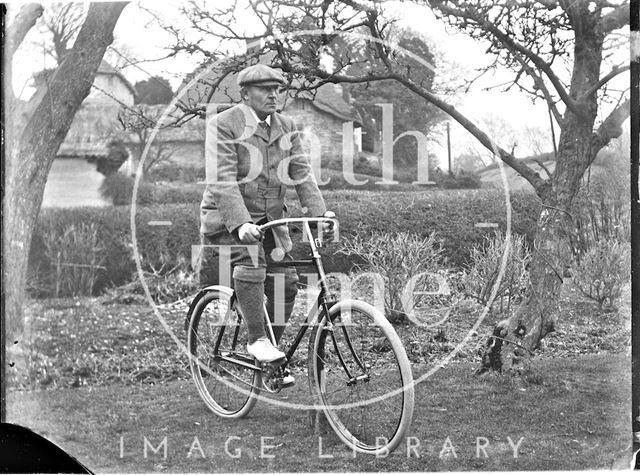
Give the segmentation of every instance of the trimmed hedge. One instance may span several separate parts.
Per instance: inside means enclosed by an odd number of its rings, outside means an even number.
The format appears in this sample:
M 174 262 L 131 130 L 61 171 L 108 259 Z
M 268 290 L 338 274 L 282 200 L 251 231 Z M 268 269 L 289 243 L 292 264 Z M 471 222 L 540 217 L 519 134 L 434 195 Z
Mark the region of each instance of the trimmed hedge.
M 158 184 L 140 180 L 136 197 L 136 202 L 138 206 L 146 206 L 163 205 L 179 203 L 199 203 L 202 198 L 204 185 L 195 182 L 178 184 L 174 183 L 166 183 Z M 101 195 L 105 198 L 111 200 L 112 204 L 116 206 L 127 206 L 131 204 L 133 194 L 134 178 L 118 173 L 106 176 L 100 188 Z
M 448 266 L 459 267 L 465 264 L 474 244 L 479 244 L 492 229 L 474 227 L 477 222 L 495 222 L 503 232 L 506 228 L 506 211 L 503 192 L 494 190 L 440 190 L 413 192 L 391 192 L 342 190 L 324 192 L 328 208 L 336 212 L 340 221 L 340 238 L 356 235 L 365 236 L 382 231 L 409 231 L 424 237 L 435 231 L 443 246 Z M 44 253 L 42 238 L 46 233 L 60 233 L 73 223 L 97 223 L 99 238 L 105 248 L 105 271 L 100 274 L 94 290 L 98 292 L 110 285 L 120 285 L 135 278 L 135 265 L 131 241 L 130 206 L 118 206 L 108 208 L 43 209 L 38 220 L 31 249 L 30 265 L 32 289 L 41 289 L 39 295 L 47 294 L 39 278 L 51 271 L 51 264 Z M 190 204 L 177 204 L 148 207 L 138 207 L 136 216 L 137 242 L 144 268 L 169 270 L 181 259 L 190 261 L 191 246 L 199 243 L 199 197 Z M 511 194 L 512 210 L 512 233 L 523 234 L 530 243 L 533 239 L 539 209 L 538 200 L 532 192 L 517 192 Z M 332 244 L 323 254 L 326 272 L 347 272 L 352 269 L 355 259 L 335 254 L 336 244 Z M 286 195 L 290 216 L 301 216 L 298 200 L 292 201 L 290 192 Z M 300 256 L 304 248 L 299 244 L 294 251 L 294 256 Z M 170 226 L 154 225 L 153 221 L 171 222 Z
M 417 192 L 378 192 L 345 190 L 325 194 L 328 208 L 335 211 L 340 221 L 340 237 L 345 238 L 357 233 L 365 236 L 375 232 L 409 231 L 426 238 L 433 230 L 442 242 L 447 265 L 453 267 L 461 267 L 467 263 L 473 245 L 481 243 L 484 238 L 493 228 L 476 228 L 474 224 L 484 222 L 497 223 L 500 230 L 505 231 L 507 222 L 505 198 L 502 190 L 437 190 Z M 535 236 L 536 223 L 540 210 L 539 201 L 533 192 L 511 192 L 511 205 L 512 211 L 511 232 L 523 235 L 530 244 Z M 333 271 L 347 272 L 352 264 L 342 256 L 329 255 L 325 260 L 327 268 Z M 299 209 L 294 206 L 291 214 L 299 214 Z
M 186 166 L 179 164 L 168 163 L 164 164 L 160 164 L 153 167 L 144 175 L 144 180 L 150 182 L 160 182 L 195 183 L 199 181 L 204 181 L 205 177 L 205 169 L 204 165 L 200 167 Z
M 482 185 L 480 177 L 477 173 L 461 170 L 457 173 L 452 175 L 442 171 L 437 168 L 433 178 L 439 188 L 448 189 L 480 189 Z

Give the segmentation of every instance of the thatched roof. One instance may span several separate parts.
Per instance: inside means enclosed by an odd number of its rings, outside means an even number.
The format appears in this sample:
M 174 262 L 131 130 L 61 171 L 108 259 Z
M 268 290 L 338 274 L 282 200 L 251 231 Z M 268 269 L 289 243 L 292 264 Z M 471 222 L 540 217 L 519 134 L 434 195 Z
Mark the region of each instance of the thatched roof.
M 121 72 L 112 66 L 103 59 L 99 66 L 96 74 L 110 75 L 115 76 L 124 84 L 135 97 L 136 93 L 134 86 L 127 80 Z M 53 75 L 57 68 L 51 68 L 39 71 L 33 74 L 33 87 L 37 88 L 45 79 L 49 79 Z

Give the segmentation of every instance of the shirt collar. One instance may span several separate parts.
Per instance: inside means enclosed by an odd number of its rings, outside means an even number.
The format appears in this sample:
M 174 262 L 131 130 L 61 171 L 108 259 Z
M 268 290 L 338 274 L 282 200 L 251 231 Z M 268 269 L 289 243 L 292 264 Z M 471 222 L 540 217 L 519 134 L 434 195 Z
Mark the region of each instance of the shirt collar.
M 246 106 L 248 107 L 257 123 L 260 123 L 261 121 L 259 117 L 257 115 L 255 111 L 251 106 Z M 264 121 L 265 122 L 266 122 L 268 126 L 271 126 L 271 115 L 268 115 Z

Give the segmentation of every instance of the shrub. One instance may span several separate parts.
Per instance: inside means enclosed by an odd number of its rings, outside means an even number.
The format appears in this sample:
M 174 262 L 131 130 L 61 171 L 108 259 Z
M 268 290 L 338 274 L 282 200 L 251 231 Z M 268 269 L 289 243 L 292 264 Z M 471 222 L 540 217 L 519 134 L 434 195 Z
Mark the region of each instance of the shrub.
M 483 305 L 487 305 L 496 284 L 504 261 L 504 272 L 496 291 L 492 306 L 499 298 L 501 310 L 504 310 L 504 298 L 507 297 L 507 311 L 509 310 L 513 299 L 519 297 L 524 289 L 528 279 L 527 267 L 530 257 L 523 236 L 511 235 L 507 240 L 502 232 L 496 232 L 493 236 L 487 237 L 481 245 L 474 245 L 471 251 L 470 263 L 462 278 L 462 286 L 466 295 L 476 300 Z M 506 261 L 504 257 L 508 244 Z
M 578 259 L 599 241 L 603 240 L 628 242 L 630 238 L 630 205 L 628 197 L 628 186 L 620 186 L 621 179 L 614 174 L 606 173 L 597 177 L 593 177 L 591 182 L 580 190 L 573 204 L 572 213 L 575 230 L 570 237 L 571 238 L 574 255 Z
M 477 221 L 496 222 L 501 230 L 506 229 L 506 216 L 504 198 L 500 191 L 489 190 L 394 192 L 339 190 L 324 193 L 328 208 L 336 211 L 340 222 L 340 239 L 344 239 L 396 230 L 409 232 L 422 239 L 435 231 L 442 241 L 443 257 L 448 267 L 460 268 L 467 262 L 473 245 L 481 243 L 487 232 L 474 226 Z M 70 224 L 95 223 L 98 235 L 105 248 L 103 266 L 107 269 L 97 275 L 93 292 L 99 292 L 111 285 L 120 285 L 136 278 L 131 239 L 130 206 L 119 206 L 108 208 L 43 209 L 40 214 L 34 233 L 30 254 L 30 291 L 35 295 L 52 295 L 52 290 L 44 276 L 53 269 L 51 260 L 44 252 L 43 238 L 48 234 L 61 235 Z M 136 216 L 137 240 L 144 270 L 152 272 L 153 267 L 163 275 L 182 258 L 190 259 L 191 246 L 199 243 L 199 198 L 187 204 L 164 204 L 160 206 L 138 206 Z M 512 193 L 512 232 L 525 235 L 528 243 L 534 238 L 539 207 L 533 193 Z M 322 255 L 327 272 L 341 272 L 347 274 L 357 264 L 365 264 L 357 255 L 346 256 L 337 254 L 330 246 Z M 286 195 L 290 216 L 302 216 L 298 200 L 293 201 L 290 192 Z M 298 244 L 293 252 L 294 257 L 302 257 L 308 248 Z M 171 226 L 156 226 L 153 221 L 171 222 Z
M 105 248 L 98 236 L 98 231 L 95 223 L 74 223 L 61 230 L 43 235 L 44 252 L 50 263 L 50 271 L 43 276 L 44 288 L 51 289 L 54 297 L 65 296 L 92 295 L 100 272 L 106 270 L 102 264 L 105 259 Z
M 403 301 L 403 291 L 407 283 L 419 274 L 425 272 L 436 272 L 441 264 L 442 249 L 435 239 L 435 233 L 431 233 L 428 237 L 424 238 L 405 232 L 396 233 L 377 233 L 364 237 L 356 236 L 345 241 L 339 253 L 349 256 L 356 255 L 365 262 L 366 270 L 379 274 L 384 280 L 384 299 L 388 319 L 392 321 L 402 320 L 405 315 Z
M 145 174 L 144 180 L 148 182 L 169 182 L 192 183 L 196 183 L 205 180 L 205 167 L 186 167 L 171 163 L 162 164 L 156 165 Z
M 382 176 L 382 170 L 380 164 L 373 161 L 368 160 L 365 155 L 361 155 L 355 160 L 354 167 L 354 172 L 358 173 L 378 177 L 378 178 Z
M 321 172 L 320 179 L 323 183 L 329 178 L 329 183 L 319 185 L 319 188 L 324 191 L 329 190 L 341 190 L 376 191 L 380 192 L 385 191 L 420 191 L 424 189 L 423 187 L 409 183 L 404 183 L 399 180 L 398 174 L 394 174 L 394 180 L 400 183 L 394 184 L 378 184 L 377 182 L 381 181 L 381 174 L 373 175 L 364 174 L 357 171 L 353 173 L 355 180 L 360 184 L 353 184 L 348 182 L 345 177 L 342 169 L 338 170 L 330 168 L 323 168 Z
M 608 301 L 608 306 L 613 308 L 615 300 L 621 295 L 622 285 L 629 280 L 630 264 L 630 249 L 628 244 L 624 243 L 601 240 L 593 245 L 582 257 L 572 270 L 573 281 L 578 290 L 586 297 L 596 301 L 601 309 L 604 303 Z
M 180 185 L 160 185 L 140 180 L 136 197 L 136 204 L 140 206 L 161 205 L 180 203 L 197 203 L 201 202 L 204 185 L 195 183 L 189 184 L 184 183 Z M 103 197 L 110 199 L 115 206 L 125 206 L 131 204 L 135 179 L 131 177 L 118 173 L 116 173 L 105 178 L 101 186 L 100 191 Z
M 29 262 L 31 287 L 37 296 L 52 295 L 49 276 L 56 266 L 50 257 L 55 256 L 54 241 L 50 251 L 46 250 L 45 242 L 48 236 L 60 236 L 70 226 L 78 226 L 85 222 L 94 224 L 100 241 L 104 249 L 104 259 L 101 265 L 106 269 L 97 275 L 93 292 L 99 292 L 110 286 L 118 286 L 137 278 L 131 236 L 130 207 L 103 208 L 47 209 L 41 211 L 34 233 Z M 135 216 L 137 245 L 143 269 L 152 273 L 154 268 L 160 274 L 166 273 L 181 260 L 189 262 L 191 255 L 191 246 L 199 244 L 199 204 L 190 205 L 170 205 L 159 207 L 139 207 Z M 171 225 L 158 225 L 164 222 Z
M 185 260 L 181 260 L 176 266 L 166 272 L 162 273 L 157 270 L 147 271 L 143 272 L 146 285 L 150 295 L 154 302 L 158 304 L 169 303 L 189 297 L 198 291 L 199 281 L 197 273 L 190 269 L 188 264 Z M 146 301 L 146 294 L 142 284 L 141 280 L 137 279 L 132 282 L 120 287 L 108 289 L 107 292 L 112 302 L 125 303 L 129 303 L 133 301 Z
M 101 195 L 106 199 L 111 200 L 112 204 L 116 206 L 129 205 L 131 204 L 133 193 L 134 179 L 121 173 L 115 173 L 105 177 L 101 185 L 100 190 Z M 153 186 L 147 183 L 141 182 L 138 189 L 136 202 L 141 205 L 149 205 L 152 201 L 153 191 Z
M 442 242 L 447 267 L 461 268 L 467 263 L 473 245 L 481 243 L 487 234 L 486 229 L 474 227 L 477 222 L 496 222 L 500 230 L 506 231 L 507 219 L 503 192 L 495 190 L 438 190 L 415 192 L 382 192 L 342 190 L 324 193 L 328 209 L 335 210 L 340 221 L 340 240 L 358 235 L 364 236 L 379 232 L 402 231 L 406 230 L 423 238 L 435 231 Z M 512 223 L 511 233 L 525 235 L 528 244 L 533 242 L 540 206 L 534 193 L 522 191 L 511 193 Z M 332 271 L 348 273 L 353 264 L 363 262 L 355 255 L 346 259 L 342 256 L 334 256 L 330 251 L 324 260 L 326 267 Z M 297 201 L 287 203 L 290 215 L 298 217 L 301 213 Z
M 453 175 L 442 171 L 440 169 L 436 169 L 434 174 L 433 179 L 439 187 L 446 189 L 478 189 L 482 187 L 480 176 L 474 172 L 468 172 L 461 170 L 457 173 Z

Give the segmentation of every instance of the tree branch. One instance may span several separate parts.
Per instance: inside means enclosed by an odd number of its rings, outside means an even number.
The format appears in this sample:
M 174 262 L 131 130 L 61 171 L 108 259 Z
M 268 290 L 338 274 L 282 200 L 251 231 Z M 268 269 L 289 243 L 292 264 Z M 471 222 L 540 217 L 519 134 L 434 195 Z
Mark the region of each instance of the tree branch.
M 602 17 L 598 23 L 597 28 L 603 35 L 630 24 L 630 8 L 628 2 L 617 7 L 612 11 Z
M 597 151 L 601 149 L 609 143 L 611 139 L 619 137 L 622 133 L 622 125 L 629 115 L 630 113 L 630 99 L 626 99 L 625 101 L 613 110 L 597 129 L 592 136 L 592 143 Z M 594 153 L 591 162 L 595 159 L 596 152 Z
M 564 120 L 563 120 L 562 116 L 558 110 L 554 101 L 542 77 L 538 74 L 535 71 L 526 61 L 524 61 L 518 52 L 511 50 L 511 51 L 514 56 L 522 66 L 525 71 L 534 81 L 534 88 L 538 89 L 543 93 L 545 101 L 546 101 L 554 117 L 561 128 L 562 128 Z
M 459 18 L 465 18 L 474 22 L 485 31 L 491 34 L 506 47 L 513 51 L 514 50 L 522 54 L 527 58 L 540 70 L 549 78 L 560 98 L 570 111 L 579 116 L 584 116 L 580 103 L 571 97 L 558 77 L 551 68 L 549 64 L 531 50 L 516 41 L 510 36 L 502 31 L 493 23 L 482 17 L 470 13 L 469 10 L 462 10 L 451 7 L 440 0 L 432 2 L 440 10 L 444 13 Z
M 11 61 L 13 54 L 23 41 L 29 31 L 35 24 L 37 20 L 43 13 L 43 8 L 40 4 L 32 3 L 23 6 L 20 10 L 12 24 L 9 28 L 7 34 L 6 55 L 7 61 Z
M 447 103 L 427 90 L 415 84 L 409 79 L 394 73 L 393 78 L 449 115 L 453 118 L 468 131 L 486 148 L 497 155 L 506 164 L 512 168 L 530 183 L 539 194 L 548 184 L 539 174 L 523 162 L 516 159 L 513 154 L 508 152 L 496 144 L 486 133 L 479 129 L 476 125 L 453 106 Z
M 7 32 L 4 62 L 4 70 L 6 80 L 3 89 L 7 101 L 6 110 L 10 111 L 14 109 L 16 97 L 12 85 L 12 64 L 14 54 L 23 41 L 29 31 L 35 24 L 37 20 L 43 13 L 42 5 L 33 3 L 24 5 L 20 10 Z M 8 133 L 9 137 L 14 134 Z
M 534 160 L 545 172 L 550 180 L 552 177 L 552 175 L 548 168 L 545 166 L 541 158 L 540 157 L 536 157 Z
M 591 88 L 585 92 L 582 98 L 585 99 L 592 94 L 596 93 L 599 89 L 612 79 L 623 72 L 630 70 L 630 64 L 622 66 L 617 66 L 610 71 L 609 73 L 599 80 L 597 84 L 596 84 Z
M 43 98 L 30 116 L 19 137 L 20 148 L 17 152 L 28 150 L 38 150 L 40 154 L 36 163 L 21 163 L 34 178 L 27 180 L 32 182 L 36 176 L 46 178 L 53 157 L 67 134 L 76 110 L 89 93 L 101 60 L 108 46 L 113 40 L 113 30 L 122 11 L 128 3 L 122 2 L 91 3 L 86 18 L 72 49 L 58 68 L 51 79 Z

